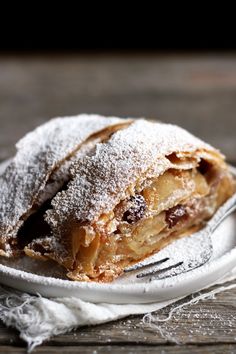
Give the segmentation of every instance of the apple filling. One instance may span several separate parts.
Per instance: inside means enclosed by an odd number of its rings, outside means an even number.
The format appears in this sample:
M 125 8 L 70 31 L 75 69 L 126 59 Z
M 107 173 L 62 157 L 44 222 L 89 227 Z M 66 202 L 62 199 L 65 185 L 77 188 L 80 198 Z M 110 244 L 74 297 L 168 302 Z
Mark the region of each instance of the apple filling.
M 95 225 L 77 225 L 71 232 L 71 244 L 74 262 L 69 268 L 75 269 L 67 273 L 70 278 L 76 280 L 83 280 L 110 281 L 119 275 L 126 266 L 136 262 L 156 252 L 175 239 L 190 232 L 193 227 L 200 228 L 204 221 L 210 218 L 216 210 L 234 191 L 234 183 L 229 172 L 202 160 L 198 167 L 185 170 L 171 168 L 158 177 L 151 180 L 147 186 L 142 190 L 120 202 L 111 213 L 101 215 Z

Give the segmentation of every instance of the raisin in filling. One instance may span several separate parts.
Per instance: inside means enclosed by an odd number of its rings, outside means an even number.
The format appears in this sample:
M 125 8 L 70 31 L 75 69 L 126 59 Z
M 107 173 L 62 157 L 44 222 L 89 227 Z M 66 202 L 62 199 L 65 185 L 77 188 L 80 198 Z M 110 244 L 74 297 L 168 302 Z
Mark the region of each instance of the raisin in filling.
M 165 219 L 168 225 L 168 228 L 172 228 L 182 219 L 187 217 L 187 212 L 185 206 L 181 205 L 176 205 L 178 206 L 173 207 L 166 211 L 166 215 Z
M 123 219 L 123 220 L 128 222 L 128 223 L 132 224 L 140 220 L 144 216 L 146 208 L 146 203 L 144 197 L 141 195 L 135 195 L 137 196 L 132 196 L 129 201 L 128 204 L 129 207 L 124 214 Z

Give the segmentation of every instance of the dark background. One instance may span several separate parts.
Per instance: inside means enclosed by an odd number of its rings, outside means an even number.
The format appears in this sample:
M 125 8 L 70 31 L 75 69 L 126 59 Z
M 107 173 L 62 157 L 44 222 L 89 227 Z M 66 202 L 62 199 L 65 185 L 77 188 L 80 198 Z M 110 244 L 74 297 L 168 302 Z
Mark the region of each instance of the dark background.
M 186 7 L 181 10 L 181 6 L 174 7 L 173 4 L 168 4 L 166 11 L 157 3 L 155 7 L 138 5 L 132 8 L 115 6 L 109 10 L 106 6 L 102 11 L 102 4 L 97 10 L 91 2 L 88 12 L 84 10 L 80 3 L 77 9 L 59 5 L 53 9 L 36 6 L 33 13 L 28 13 L 29 9 L 24 12 L 21 7 L 18 14 L 16 7 L 11 6 L 13 11 L 6 14 L 2 11 L 0 17 L 0 52 L 58 52 L 105 51 L 137 51 L 180 52 L 199 51 L 203 52 L 216 51 L 231 51 L 236 49 L 234 10 L 229 8 L 225 11 L 225 7 L 219 6 L 217 14 L 217 4 L 207 13 L 207 7 L 196 6 L 192 5 L 189 13 L 185 13 Z

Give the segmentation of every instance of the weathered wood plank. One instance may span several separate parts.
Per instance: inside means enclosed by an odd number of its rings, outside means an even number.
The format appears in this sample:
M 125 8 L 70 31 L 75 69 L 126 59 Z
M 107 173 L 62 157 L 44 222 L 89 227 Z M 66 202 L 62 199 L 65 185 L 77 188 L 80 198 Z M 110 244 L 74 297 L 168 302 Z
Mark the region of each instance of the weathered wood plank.
M 163 56 L 153 55 L 97 56 L 92 54 L 85 56 L 41 57 L 0 57 L 0 159 L 4 158 L 14 153 L 13 144 L 26 132 L 51 117 L 61 115 L 69 115 L 84 112 L 96 112 L 107 115 L 132 116 L 143 116 L 159 118 L 166 122 L 172 122 L 183 126 L 222 149 L 231 160 L 235 160 L 236 141 L 235 137 L 236 125 L 235 113 L 236 109 L 236 55 L 224 56 Z
M 94 346 L 72 346 L 70 347 L 66 346 L 58 348 L 59 347 L 48 347 L 50 346 L 39 347 L 34 350 L 33 353 L 38 354 L 50 354 L 59 352 L 65 354 L 73 354 L 77 353 L 88 354 L 104 354 L 109 353 L 118 354 L 116 353 L 134 354 L 138 353 L 143 354 L 155 353 L 168 354 L 203 354 L 213 354 L 211 353 L 220 354 L 231 354 L 236 353 L 236 345 L 219 345 L 217 346 L 213 345 L 195 346 L 191 345 L 185 346 L 162 346 L 164 345 L 158 346 L 140 346 L 138 345 L 134 347 L 129 345 L 127 346 L 100 346 L 102 345 Z M 2 353 L 13 353 L 17 354 L 26 353 L 26 351 L 24 348 L 16 347 L 8 347 L 0 347 Z
M 113 322 L 97 326 L 80 328 L 73 332 L 58 336 L 51 339 L 46 345 L 54 345 L 58 346 L 69 345 L 101 345 L 105 344 L 110 345 L 124 344 L 143 345 L 147 344 L 156 345 L 163 345 L 168 343 L 177 344 L 205 344 L 236 343 L 236 306 L 235 302 L 236 292 L 236 288 L 217 295 L 215 299 L 204 300 L 195 305 L 183 307 L 178 313 L 174 313 L 172 319 L 167 322 L 159 323 L 157 328 L 151 328 L 143 325 L 142 320 L 142 316 L 133 316 L 126 319 Z M 22 346 L 23 342 L 19 340 L 16 330 L 8 329 L 1 325 L 0 328 L 0 345 L 15 345 Z M 166 316 L 168 308 L 158 312 L 162 318 Z

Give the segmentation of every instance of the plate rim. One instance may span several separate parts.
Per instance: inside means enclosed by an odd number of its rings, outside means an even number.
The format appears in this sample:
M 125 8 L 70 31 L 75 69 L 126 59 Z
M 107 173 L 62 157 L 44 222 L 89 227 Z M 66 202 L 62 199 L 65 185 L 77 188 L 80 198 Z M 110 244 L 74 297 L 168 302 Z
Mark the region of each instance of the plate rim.
M 120 283 L 104 283 L 94 282 L 78 281 L 78 282 L 69 280 L 52 277 L 44 276 L 10 267 L 2 264 L 0 264 L 0 274 L 2 274 L 18 280 L 23 280 L 27 282 L 34 283 L 45 286 L 46 285 L 58 286 L 66 285 L 65 288 L 70 289 L 89 288 L 95 288 L 103 290 L 107 287 L 107 290 L 111 290 L 117 287 L 125 289 L 139 290 L 147 287 L 152 288 L 152 286 L 161 285 L 157 288 L 162 288 L 173 287 L 173 283 L 168 284 L 170 278 L 155 280 L 149 283 L 132 283 L 132 288 L 129 283 L 124 284 Z M 231 260 L 235 260 L 235 267 L 236 265 L 236 246 L 225 253 L 220 257 L 211 261 L 212 262 L 207 263 L 201 267 L 194 269 L 190 272 L 182 273 L 178 275 L 178 282 L 175 283 L 177 286 L 181 279 L 183 286 L 183 282 L 187 281 L 188 283 L 189 278 L 194 278 L 194 280 L 200 278 L 211 269 L 216 271 L 226 260 L 229 264 Z M 196 275 L 193 277 L 193 273 Z

